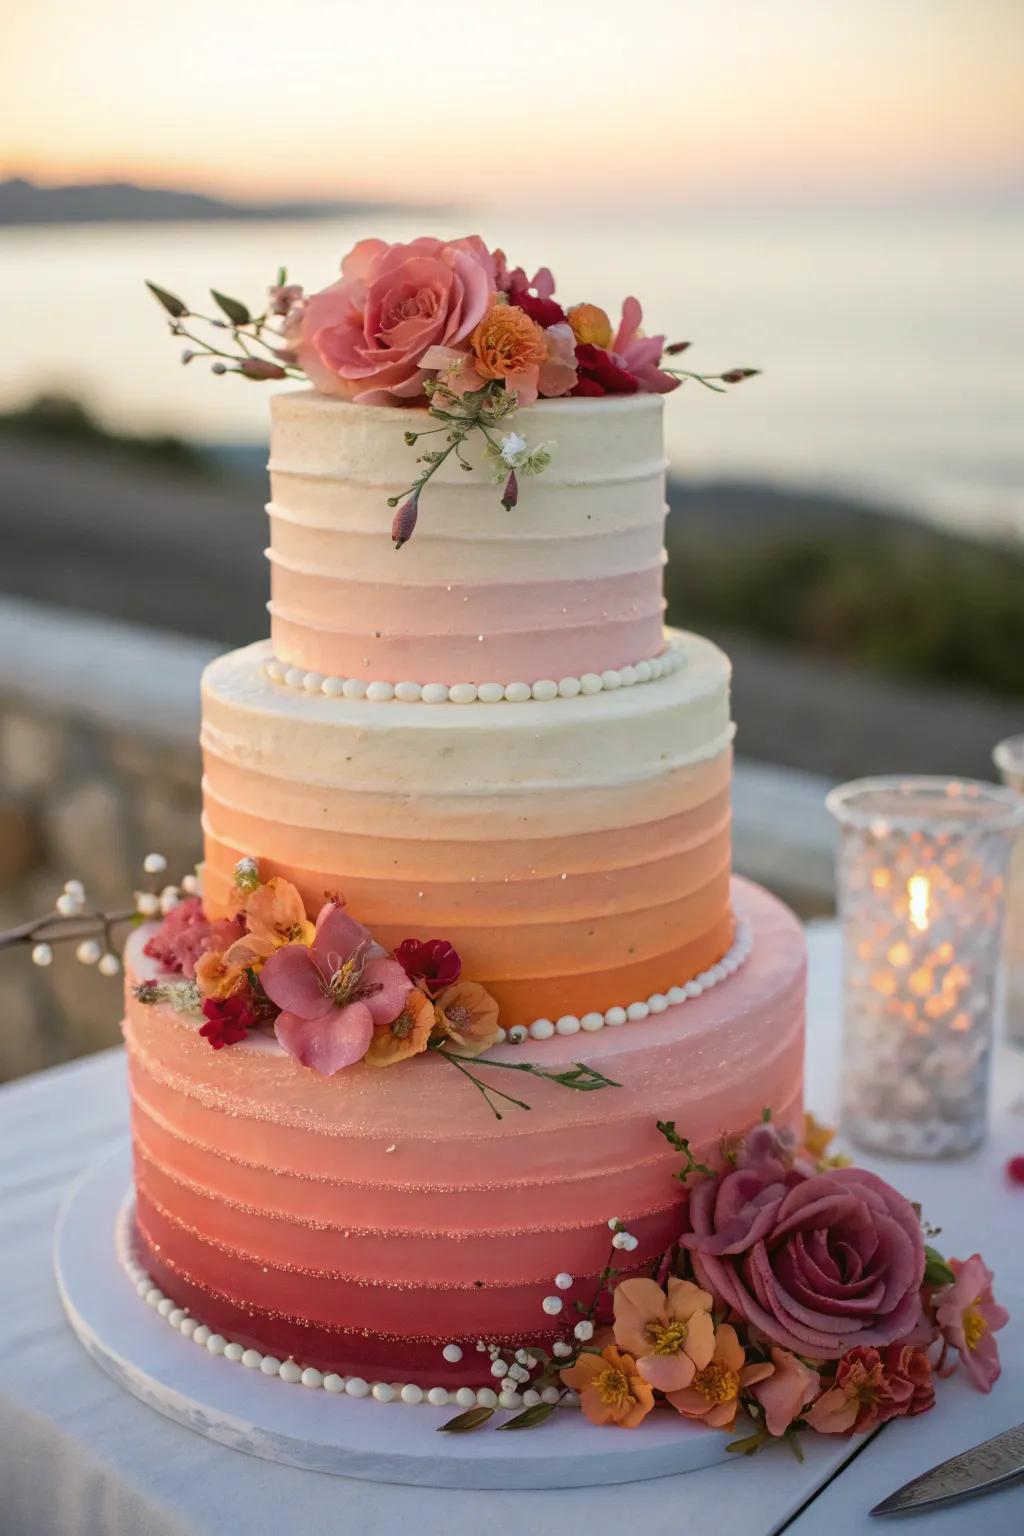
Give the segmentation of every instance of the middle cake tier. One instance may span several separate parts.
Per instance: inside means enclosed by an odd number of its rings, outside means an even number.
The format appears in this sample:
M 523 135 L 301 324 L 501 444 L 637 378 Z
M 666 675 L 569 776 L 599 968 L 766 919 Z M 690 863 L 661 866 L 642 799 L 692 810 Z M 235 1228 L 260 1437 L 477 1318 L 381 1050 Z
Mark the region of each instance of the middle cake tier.
M 312 915 L 328 894 L 341 894 L 352 912 L 389 949 L 408 937 L 449 939 L 462 956 L 463 969 L 497 998 L 504 1027 L 622 1007 L 680 986 L 718 962 L 731 945 L 729 662 L 713 644 L 691 634 L 669 634 L 681 664 L 655 681 L 587 696 L 491 705 L 338 699 L 289 687 L 268 677 L 269 641 L 229 654 L 208 667 L 203 682 L 205 901 L 211 916 L 231 912 L 235 863 L 243 856 L 257 857 L 264 878 L 280 874 L 297 885 Z

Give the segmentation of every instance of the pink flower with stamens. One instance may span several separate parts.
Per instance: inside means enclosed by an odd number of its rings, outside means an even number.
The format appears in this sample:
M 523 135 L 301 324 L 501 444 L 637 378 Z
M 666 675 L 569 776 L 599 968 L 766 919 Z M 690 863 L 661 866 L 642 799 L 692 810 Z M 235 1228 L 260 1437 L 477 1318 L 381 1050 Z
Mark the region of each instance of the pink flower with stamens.
M 312 945 L 290 944 L 276 950 L 264 965 L 259 977 L 265 993 L 282 1011 L 275 1023 L 275 1034 L 286 1051 L 304 1066 L 328 1076 L 363 1059 L 373 1037 L 374 1027 L 391 1023 L 401 1012 L 412 986 L 401 964 L 375 946 L 368 931 L 347 915 L 340 905 L 331 901 L 320 910 Z
M 998 1346 L 993 1335 L 1010 1320 L 1007 1310 L 994 1300 L 992 1287 L 993 1275 L 977 1253 L 965 1261 L 949 1260 L 955 1276 L 953 1283 L 936 1292 L 933 1298 L 938 1325 L 946 1342 L 957 1349 L 965 1369 L 978 1390 L 988 1393 L 1001 1373 Z

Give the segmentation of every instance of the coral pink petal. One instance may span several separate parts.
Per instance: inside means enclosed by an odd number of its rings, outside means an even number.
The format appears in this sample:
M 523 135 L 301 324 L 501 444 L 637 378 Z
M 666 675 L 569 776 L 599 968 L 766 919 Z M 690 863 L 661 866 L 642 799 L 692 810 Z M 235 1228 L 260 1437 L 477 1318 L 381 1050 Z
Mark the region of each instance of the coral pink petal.
M 373 1034 L 373 1022 L 368 1008 L 360 1001 L 341 1008 L 334 1008 L 317 1019 L 304 1019 L 293 1013 L 281 1013 L 275 1024 L 275 1033 L 283 1048 L 297 1061 L 321 1075 L 328 1076 L 361 1060 L 368 1048 Z
M 265 963 L 260 973 L 260 980 L 266 994 L 278 1007 L 305 1020 L 316 1020 L 332 1006 L 325 990 L 324 977 L 309 949 L 302 945 L 287 945 L 276 950 Z
M 662 1355 L 652 1354 L 642 1357 L 637 1364 L 638 1373 L 651 1387 L 666 1393 L 677 1392 L 689 1387 L 696 1372 L 696 1367 L 693 1361 L 687 1354 L 680 1353 L 673 1355 Z
M 349 916 L 342 906 L 332 902 L 322 909 L 317 919 L 315 936 L 311 953 L 328 976 L 354 954 L 359 947 L 371 939 L 368 930 Z
M 638 300 L 634 297 L 630 296 L 623 301 L 622 314 L 619 327 L 612 345 L 612 351 L 619 352 L 634 338 L 642 321 L 642 309 Z
M 364 970 L 364 983 L 370 986 L 378 986 L 382 989 L 366 999 L 365 1003 L 374 1024 L 387 1024 L 398 1017 L 412 988 L 412 984 L 400 963 L 392 958 L 372 958 L 366 964 Z

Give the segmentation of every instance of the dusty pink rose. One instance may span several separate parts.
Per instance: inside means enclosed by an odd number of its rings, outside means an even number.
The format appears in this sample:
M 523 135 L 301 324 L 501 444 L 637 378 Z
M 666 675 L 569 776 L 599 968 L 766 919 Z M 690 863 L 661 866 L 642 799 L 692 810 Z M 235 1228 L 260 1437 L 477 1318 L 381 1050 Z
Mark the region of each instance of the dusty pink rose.
M 400 400 L 419 400 L 426 375 L 421 359 L 431 346 L 454 347 L 470 334 L 489 308 L 495 289 L 493 258 L 478 236 L 447 242 L 427 236 L 405 244 L 389 244 L 376 238 L 359 242 L 343 260 L 341 279 L 306 300 L 295 348 L 297 359 L 312 384 L 322 392 L 365 403 L 384 404 Z
M 665 336 L 645 337 L 641 331 L 642 311 L 639 301 L 634 297 L 627 297 L 623 303 L 621 320 L 610 350 L 615 359 L 638 380 L 640 391 L 647 392 L 667 393 L 678 387 L 680 380 L 658 368 L 664 346 Z
M 412 985 L 400 963 L 374 946 L 366 929 L 347 915 L 338 903 L 328 903 L 319 913 L 313 945 L 289 944 L 277 949 L 264 964 L 259 979 L 266 994 L 282 1011 L 275 1022 L 275 1034 L 285 1050 L 302 1064 L 325 1076 L 358 1062 L 366 1054 L 376 1026 L 389 1024 L 400 1015 Z
M 1001 1373 L 998 1346 L 993 1335 L 1007 1324 L 1010 1313 L 994 1300 L 992 1288 L 993 1275 L 977 1253 L 965 1261 L 950 1260 L 956 1278 L 952 1284 L 936 1292 L 933 1298 L 938 1325 L 946 1342 L 958 1350 L 964 1367 L 979 1390 L 988 1393 Z
M 748 1139 L 735 1165 L 714 1178 L 700 1179 L 691 1190 L 682 1242 L 691 1252 L 696 1280 L 775 1345 L 819 1359 L 838 1359 L 855 1345 L 882 1346 L 904 1338 L 919 1320 L 925 1255 L 919 1218 L 907 1200 L 878 1176 L 858 1168 L 838 1168 L 816 1173 L 794 1163 L 792 1154 L 770 1127 L 762 1127 Z
M 244 930 L 240 922 L 232 919 L 212 921 L 206 918 L 200 898 L 194 897 L 181 902 L 169 912 L 145 945 L 144 954 L 159 961 L 166 969 L 177 972 L 189 979 L 194 978 L 196 962 L 207 952 L 225 950 L 243 936 Z
M 815 1399 L 820 1389 L 820 1374 L 790 1352 L 773 1346 L 770 1352 L 774 1370 L 769 1377 L 754 1384 L 750 1389 L 765 1411 L 765 1420 L 769 1434 L 781 1437 L 805 1407 Z

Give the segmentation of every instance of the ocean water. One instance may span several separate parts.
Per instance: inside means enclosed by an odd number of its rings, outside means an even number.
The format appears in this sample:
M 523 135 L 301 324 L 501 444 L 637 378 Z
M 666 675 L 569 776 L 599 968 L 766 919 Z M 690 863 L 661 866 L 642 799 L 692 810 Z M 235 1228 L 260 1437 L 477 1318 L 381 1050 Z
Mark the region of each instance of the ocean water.
M 690 382 L 668 401 L 668 453 L 683 476 L 739 478 L 851 494 L 976 532 L 1024 533 L 1024 211 L 910 210 L 651 215 L 579 210 L 571 216 L 508 209 L 432 219 L 394 215 L 349 221 L 94 226 L 0 231 L 0 290 L 5 296 L 0 408 L 15 404 L 41 388 L 73 391 L 118 429 L 173 431 L 208 442 L 259 442 L 266 434 L 265 388 L 233 377 L 214 379 L 201 364 L 184 369 L 142 280 L 151 277 L 201 308 L 210 284 L 255 304 L 282 262 L 293 279 L 315 289 L 334 278 L 341 254 L 362 235 L 409 239 L 427 227 L 454 235 L 473 227 L 528 268 L 551 265 L 563 301 L 591 300 L 616 313 L 622 296 L 634 292 L 644 304 L 646 329 L 694 343 L 683 362 L 712 373 L 738 364 L 761 367 L 765 374 L 719 397 Z

